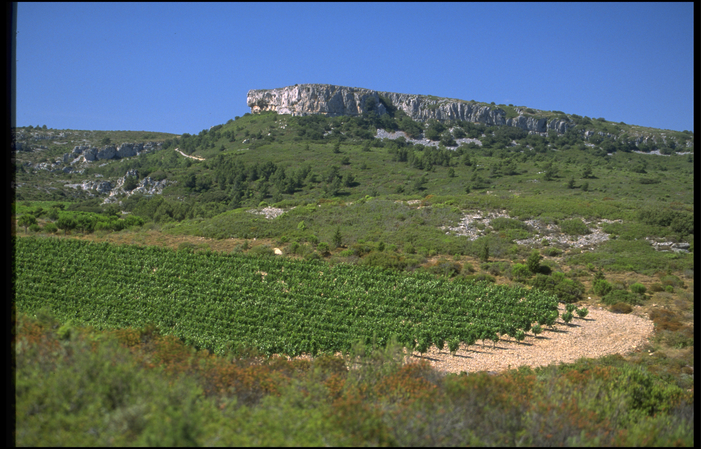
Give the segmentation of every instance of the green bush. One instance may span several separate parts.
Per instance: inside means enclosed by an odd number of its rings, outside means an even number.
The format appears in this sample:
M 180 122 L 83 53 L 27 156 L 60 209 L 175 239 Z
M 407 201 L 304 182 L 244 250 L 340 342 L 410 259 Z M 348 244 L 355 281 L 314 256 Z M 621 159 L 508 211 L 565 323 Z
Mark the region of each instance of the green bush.
M 56 233 L 58 230 L 57 226 L 53 223 L 49 222 L 44 225 L 44 231 L 50 233 Z
M 630 291 L 634 293 L 640 295 L 644 295 L 646 292 L 646 287 L 642 284 L 637 282 L 631 285 L 630 286 Z
M 462 271 L 462 266 L 457 262 L 441 259 L 436 262 L 436 264 L 429 267 L 428 271 L 434 274 L 439 274 L 448 277 L 452 277 L 458 274 Z
M 533 274 L 528 268 L 525 264 L 515 263 L 511 268 L 511 278 L 515 280 L 524 280 L 530 278 Z
M 248 252 L 252 254 L 260 256 L 272 256 L 274 255 L 274 251 L 270 246 L 266 244 L 262 244 L 254 247 Z
M 612 305 L 617 303 L 622 302 L 632 305 L 637 305 L 641 303 L 640 298 L 633 293 L 624 290 L 620 290 L 616 289 L 609 292 L 609 293 L 602 297 L 602 302 L 607 305 Z
M 584 222 L 580 219 L 572 219 L 561 222 L 560 226 L 561 232 L 570 235 L 586 235 L 591 233 L 591 232 Z
M 323 255 L 328 253 L 330 249 L 328 243 L 324 242 L 320 242 L 319 244 L 318 242 L 317 248 L 318 252 L 322 254 Z
M 561 255 L 563 251 L 559 249 L 554 247 L 549 247 L 547 248 L 543 248 L 541 251 L 543 255 L 551 257 L 556 257 Z
M 382 268 L 384 269 L 403 270 L 407 267 L 407 264 L 399 255 L 387 252 L 372 251 L 371 253 L 361 259 L 360 263 L 364 265 Z
M 584 284 L 576 280 L 566 278 L 563 272 L 556 272 L 549 276 L 542 274 L 537 274 L 535 278 L 531 281 L 531 285 L 535 288 L 546 291 L 556 296 L 560 302 L 567 303 L 573 303 L 580 300 L 585 290 Z
M 519 220 L 503 217 L 498 217 L 490 220 L 489 224 L 494 230 L 499 231 L 510 229 L 516 229 L 527 230 L 528 226 L 523 222 Z
M 670 274 L 666 275 L 661 278 L 661 284 L 665 286 L 681 287 L 684 288 L 685 286 L 684 282 L 678 276 Z
M 613 288 L 610 282 L 604 279 L 599 279 L 594 281 L 592 288 L 593 293 L 599 296 L 604 296 L 610 292 Z

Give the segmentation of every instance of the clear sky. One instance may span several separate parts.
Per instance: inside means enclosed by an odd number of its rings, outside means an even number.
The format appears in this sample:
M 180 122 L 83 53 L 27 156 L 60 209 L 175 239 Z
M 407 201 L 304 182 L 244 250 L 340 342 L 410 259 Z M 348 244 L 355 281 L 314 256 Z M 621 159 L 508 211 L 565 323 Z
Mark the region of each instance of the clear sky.
M 693 130 L 693 7 L 691 3 L 200 3 L 21 3 L 17 7 L 16 60 L 16 126 L 43 125 L 56 129 L 139 130 L 193 134 L 250 111 L 246 104 L 247 91 L 308 83 L 323 83 L 411 94 L 424 94 L 560 111 L 629 124 L 676 130 Z

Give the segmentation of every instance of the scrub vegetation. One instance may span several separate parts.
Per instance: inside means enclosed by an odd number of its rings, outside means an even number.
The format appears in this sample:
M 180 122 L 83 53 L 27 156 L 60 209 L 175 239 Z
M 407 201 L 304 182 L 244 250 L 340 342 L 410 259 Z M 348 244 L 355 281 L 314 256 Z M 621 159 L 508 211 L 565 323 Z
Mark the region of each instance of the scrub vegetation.
M 15 251 L 15 352 L 16 444 L 21 445 L 693 445 L 694 287 L 694 133 L 650 129 L 561 113 L 500 105 L 507 113 L 569 119 L 578 126 L 564 134 L 530 135 L 521 129 L 468 123 L 415 122 L 392 106 L 390 114 L 353 117 L 246 115 L 191 136 L 148 132 L 20 129 L 26 136 L 62 132 L 63 137 L 13 154 L 15 200 L 11 206 Z M 532 369 L 524 366 L 499 373 L 445 374 L 406 357 L 402 347 L 421 348 L 527 332 L 537 319 L 517 329 L 497 329 L 495 335 L 448 335 L 434 310 L 423 334 L 397 326 L 395 336 L 362 334 L 322 352 L 319 340 L 304 337 L 304 320 L 291 326 L 289 344 L 267 347 L 242 338 L 226 346 L 227 323 L 204 324 L 213 309 L 229 320 L 262 306 L 244 303 L 232 317 L 224 305 L 233 294 L 206 277 L 207 267 L 234 262 L 283 268 L 290 275 L 315 270 L 382 284 L 384 278 L 437 286 L 446 317 L 461 312 L 448 300 L 478 289 L 503 289 L 568 304 L 567 316 L 585 322 L 589 308 L 648 316 L 656 325 L 649 342 L 632 353 Z M 38 168 L 85 142 L 94 145 L 161 141 L 160 149 L 129 158 L 92 162 L 73 174 Z M 107 203 L 104 195 L 65 186 L 95 179 L 115 182 L 131 170 L 137 173 L 123 180 L 129 192 L 145 178 L 169 181 L 161 195 L 117 194 Z M 174 296 L 208 296 L 202 307 L 177 309 L 192 328 L 173 332 L 175 309 L 132 306 L 150 298 L 148 290 L 172 288 Z M 260 268 L 237 276 L 273 283 L 281 302 L 290 296 L 283 274 Z M 172 258 L 201 266 L 200 273 L 150 272 Z M 375 137 L 377 128 L 435 141 L 437 147 Z M 369 311 L 357 292 L 343 314 L 346 327 Z M 265 324 L 259 335 L 282 335 L 286 330 Z M 29 248 L 56 250 L 33 260 Z M 148 284 L 155 275 L 173 277 L 172 282 Z M 335 287 L 324 284 L 319 292 L 330 300 Z M 138 263 L 139 282 L 126 281 L 137 274 L 126 267 Z M 71 291 L 69 279 L 92 287 Z M 420 322 L 421 305 L 412 303 L 414 318 Z M 114 297 L 131 306 L 113 307 Z M 279 354 L 305 355 L 291 360 Z M 76 265 L 91 253 L 90 263 Z

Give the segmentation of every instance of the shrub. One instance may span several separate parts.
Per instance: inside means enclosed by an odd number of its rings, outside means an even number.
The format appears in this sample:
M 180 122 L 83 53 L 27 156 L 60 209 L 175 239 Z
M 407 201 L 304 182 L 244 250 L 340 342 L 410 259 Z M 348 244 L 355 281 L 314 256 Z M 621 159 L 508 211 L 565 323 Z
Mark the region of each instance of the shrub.
M 532 273 L 526 265 L 517 263 L 511 267 L 511 273 L 512 279 L 519 280 L 523 280 L 531 277 Z
M 559 249 L 554 247 L 549 247 L 541 250 L 542 254 L 546 256 L 553 257 L 559 256 L 562 254 L 562 250 Z
M 529 271 L 534 274 L 538 273 L 540 269 L 540 262 L 541 256 L 537 250 L 533 250 L 527 260 L 526 264 Z
M 498 231 L 510 229 L 520 229 L 527 230 L 527 225 L 523 222 L 519 220 L 503 217 L 498 217 L 490 220 L 489 224 L 494 230 Z
M 678 276 L 670 274 L 669 274 L 662 277 L 661 280 L 662 285 L 667 286 L 682 287 L 682 288 L 686 287 L 684 283 Z
M 42 229 L 41 228 L 37 223 L 33 223 L 28 227 L 29 231 L 34 232 L 38 232 Z
M 582 319 L 584 319 L 588 314 L 588 309 L 586 308 L 579 308 L 581 309 L 576 309 L 576 312 L 578 316 Z
M 599 279 L 594 281 L 592 288 L 592 291 L 597 295 L 602 297 L 609 293 L 613 288 L 610 282 L 604 279 Z
M 403 247 L 403 252 L 409 254 L 414 254 L 416 251 L 415 247 L 410 243 L 406 243 Z
M 311 244 L 316 246 L 319 242 L 319 240 L 317 236 L 312 234 L 305 239 Z
M 591 232 L 584 222 L 580 219 L 572 219 L 570 220 L 565 220 L 560 224 L 560 228 L 563 233 L 570 235 L 586 235 L 591 233 Z
M 46 223 L 44 226 L 44 231 L 50 233 L 56 233 L 58 230 L 57 226 L 53 223 Z
M 250 251 L 250 253 L 259 256 L 272 256 L 274 255 L 274 251 L 269 245 L 263 244 L 264 245 L 260 245 L 253 247 Z
M 485 282 L 495 283 L 496 281 L 495 277 L 490 275 L 487 273 L 479 273 L 477 274 L 464 276 L 464 280 L 468 281 L 479 282 Z
M 330 248 L 329 247 L 328 243 L 324 242 L 320 242 L 317 246 L 317 250 L 323 255 L 327 254 L 328 253 Z
M 669 310 L 665 309 L 653 309 L 649 314 L 650 319 L 654 322 L 658 330 L 662 330 L 675 331 L 679 330 L 683 326 L 678 316 L 673 312 Z
M 650 287 L 650 291 L 653 292 L 660 292 L 664 291 L 664 287 L 659 283 L 653 283 Z
M 321 258 L 321 257 L 316 251 L 312 251 L 304 256 L 304 259 L 307 260 L 320 260 Z
M 614 313 L 621 313 L 626 314 L 631 312 L 632 311 L 632 307 L 628 304 L 624 302 L 619 302 L 614 304 L 610 307 L 610 311 Z
M 434 274 L 442 275 L 448 277 L 452 277 L 458 274 L 462 271 L 462 266 L 458 262 L 450 261 L 443 259 L 441 259 L 436 262 L 436 264 L 429 267 L 428 271 Z
M 403 270 L 408 264 L 400 257 L 398 255 L 386 252 L 381 252 L 373 251 L 369 254 L 361 259 L 361 264 L 364 265 L 377 267 L 385 269 Z
M 631 285 L 630 284 L 630 288 L 631 292 L 636 293 L 634 294 L 642 295 L 646 293 L 646 288 L 645 286 L 637 282 Z
M 621 302 L 633 305 L 637 305 L 641 302 L 638 296 L 630 292 L 623 290 L 613 290 L 610 292 L 601 299 L 604 304 L 611 305 Z

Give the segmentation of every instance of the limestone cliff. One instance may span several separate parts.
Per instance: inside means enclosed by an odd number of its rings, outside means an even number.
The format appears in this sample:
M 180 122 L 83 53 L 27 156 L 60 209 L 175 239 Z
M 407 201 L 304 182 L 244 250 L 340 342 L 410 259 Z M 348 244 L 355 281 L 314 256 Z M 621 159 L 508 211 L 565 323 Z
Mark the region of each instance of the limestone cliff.
M 389 102 L 388 106 L 400 109 L 414 120 L 425 121 L 429 119 L 446 120 L 461 120 L 489 125 L 504 125 L 518 127 L 528 131 L 544 133 L 551 129 L 563 133 L 575 124 L 565 120 L 538 118 L 523 115 L 507 119 L 505 111 L 499 108 L 474 102 L 428 96 L 375 91 L 369 89 L 320 84 L 302 84 L 283 88 L 250 90 L 247 97 L 247 103 L 253 113 L 264 111 L 275 111 L 280 114 L 303 115 L 321 114 L 329 116 L 359 115 L 374 108 L 379 115 L 387 113 L 387 107 L 382 103 Z

